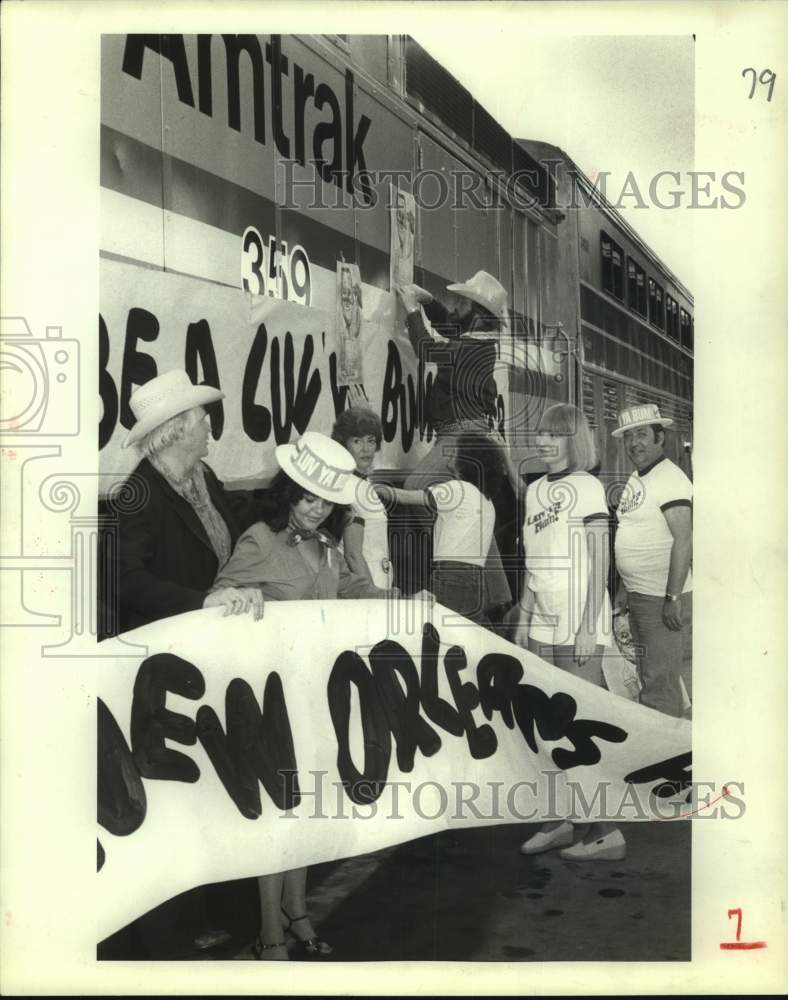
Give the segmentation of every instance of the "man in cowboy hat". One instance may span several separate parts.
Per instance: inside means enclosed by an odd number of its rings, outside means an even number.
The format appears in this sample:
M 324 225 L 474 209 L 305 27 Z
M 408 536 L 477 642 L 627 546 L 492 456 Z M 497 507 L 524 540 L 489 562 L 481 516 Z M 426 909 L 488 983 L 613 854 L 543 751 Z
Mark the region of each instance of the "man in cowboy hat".
M 635 466 L 621 496 L 617 510 L 618 525 L 615 542 L 616 565 L 623 585 L 616 603 L 620 610 L 628 599 L 631 632 L 639 654 L 642 684 L 641 703 L 669 715 L 679 717 L 684 713 L 681 683 L 682 662 L 691 656 L 692 484 L 682 470 L 664 455 L 665 428 L 674 422 L 662 417 L 656 404 L 642 404 L 621 411 L 613 437 L 622 438 L 627 455 Z
M 210 432 L 206 407 L 225 395 L 213 386 L 193 385 L 185 370 L 175 370 L 158 375 L 132 392 L 129 403 L 136 421 L 123 442 L 124 449 L 134 445 L 141 459 L 129 485 L 133 492 L 140 491 L 140 502 L 127 509 L 120 503 L 118 519 L 117 595 L 108 595 L 119 604 L 120 632 L 166 617 L 214 605 L 224 606 L 227 613 L 261 612 L 255 593 L 213 593 L 211 588 L 217 571 L 228 559 L 249 511 L 240 509 L 247 497 L 230 498 L 209 466 L 202 461 L 208 451 Z
M 447 285 L 449 297 L 445 306 L 419 285 L 394 286 L 405 308 L 408 333 L 416 355 L 424 362 L 436 364 L 437 370 L 428 401 L 426 416 L 436 435 L 434 447 L 411 472 L 405 482 L 405 489 L 422 489 L 453 478 L 449 468 L 459 435 L 466 431 L 489 432 L 496 414 L 497 388 L 493 375 L 498 337 L 507 320 L 507 292 L 499 281 L 486 271 L 480 270 L 467 281 Z M 488 608 L 511 604 L 511 592 L 501 562 L 496 542 L 493 538 L 485 574 Z M 422 308 L 435 332 L 445 339 L 435 340 L 427 331 L 422 314 Z
M 124 488 L 108 497 L 108 507 L 117 514 L 117 547 L 112 574 L 100 574 L 99 589 L 102 606 L 115 612 L 107 623 L 107 632 L 126 631 L 164 618 L 206 607 L 221 606 L 227 615 L 251 611 L 257 619 L 264 613 L 261 593 L 250 588 L 212 588 L 219 568 L 226 562 L 239 535 L 253 517 L 246 497 L 230 497 L 203 458 L 207 455 L 210 432 L 206 407 L 224 397 L 224 393 L 212 386 L 192 384 L 185 370 L 173 370 L 156 376 L 132 392 L 129 402 L 135 422 L 121 445 L 134 448 L 141 459 Z M 218 929 L 238 905 L 230 884 L 191 889 L 143 915 L 99 946 L 99 953 L 108 957 L 185 958 L 230 939 L 228 931 Z
M 408 333 L 416 355 L 423 361 L 436 363 L 437 371 L 428 402 L 427 418 L 438 436 L 460 430 L 487 430 L 496 412 L 497 391 L 493 376 L 496 340 L 507 311 L 507 293 L 497 279 L 485 271 L 478 271 L 469 281 L 447 285 L 450 298 L 448 306 L 435 300 L 431 294 L 414 284 L 395 287 L 406 310 Z M 446 339 L 438 342 L 427 332 L 422 315 L 422 307 L 434 330 Z

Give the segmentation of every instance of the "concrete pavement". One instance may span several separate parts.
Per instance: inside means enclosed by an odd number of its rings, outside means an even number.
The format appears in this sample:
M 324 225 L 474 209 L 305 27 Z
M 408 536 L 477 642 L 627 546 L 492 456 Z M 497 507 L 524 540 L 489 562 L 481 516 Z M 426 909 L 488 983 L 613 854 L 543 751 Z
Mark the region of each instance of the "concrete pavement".
M 368 855 L 309 869 L 308 908 L 321 935 L 335 947 L 334 958 L 340 961 L 687 961 L 690 957 L 690 887 L 691 831 L 690 822 L 622 824 L 629 850 L 625 861 L 586 863 L 562 861 L 556 851 L 527 858 L 519 853 L 519 845 L 536 828 L 530 824 L 496 825 L 440 833 Z M 248 947 L 234 956 L 242 960 L 252 957 Z

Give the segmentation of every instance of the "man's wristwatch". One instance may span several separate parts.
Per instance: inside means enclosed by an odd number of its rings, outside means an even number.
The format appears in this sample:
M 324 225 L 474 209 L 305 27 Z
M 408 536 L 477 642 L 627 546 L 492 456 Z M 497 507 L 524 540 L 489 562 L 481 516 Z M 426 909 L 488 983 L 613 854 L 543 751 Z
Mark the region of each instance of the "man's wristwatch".
M 664 600 L 675 603 L 679 601 L 680 595 L 676 595 L 672 594 L 666 592 Z

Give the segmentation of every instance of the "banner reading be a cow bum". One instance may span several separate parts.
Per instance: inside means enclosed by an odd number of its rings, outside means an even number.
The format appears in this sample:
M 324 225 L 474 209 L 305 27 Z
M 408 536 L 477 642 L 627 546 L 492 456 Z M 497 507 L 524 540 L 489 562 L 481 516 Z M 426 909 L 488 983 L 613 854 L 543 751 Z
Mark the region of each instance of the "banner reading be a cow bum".
M 216 608 L 161 621 L 125 635 L 125 641 L 140 646 L 140 656 L 106 661 L 101 678 L 98 709 L 99 939 L 170 897 L 198 884 L 259 875 L 372 851 L 446 828 L 570 814 L 580 801 L 591 804 L 591 818 L 602 808 L 629 803 L 620 820 L 665 816 L 656 807 L 661 796 L 685 789 L 689 781 L 690 724 L 658 714 L 577 679 L 435 605 L 427 625 L 413 620 L 421 608 L 407 601 L 277 602 L 266 606 L 264 619 L 224 618 Z

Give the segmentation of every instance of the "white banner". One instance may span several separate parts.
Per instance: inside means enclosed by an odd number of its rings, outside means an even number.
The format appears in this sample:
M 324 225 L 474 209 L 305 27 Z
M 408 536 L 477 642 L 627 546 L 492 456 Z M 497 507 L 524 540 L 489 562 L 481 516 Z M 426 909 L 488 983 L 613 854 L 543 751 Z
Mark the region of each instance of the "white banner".
M 427 606 L 406 601 L 270 602 L 261 621 L 225 617 L 215 608 L 161 621 L 123 636 L 141 654 L 103 662 L 98 716 L 99 940 L 172 896 L 200 884 L 249 877 L 361 854 L 451 827 L 534 820 L 549 814 L 584 819 L 607 815 L 619 821 L 675 818 L 685 803 L 690 777 L 690 726 L 579 680 L 440 607 L 430 609 L 431 624 L 417 620 Z
M 306 428 L 329 434 L 338 412 L 345 408 L 337 355 L 334 312 L 262 296 L 189 277 L 107 259 L 101 259 L 100 388 L 103 410 L 99 436 L 102 473 L 128 474 L 139 460 L 132 450 L 121 450 L 121 443 L 133 421 L 127 399 L 136 386 L 172 368 L 186 368 L 193 381 L 215 384 L 227 395 L 212 413 L 213 443 L 209 462 L 225 483 L 274 474 L 274 445 L 296 439 Z M 390 468 L 413 467 L 430 447 L 432 439 L 421 441 L 417 409 L 419 395 L 416 360 L 392 295 L 365 287 L 360 339 L 366 393 L 383 421 L 384 441 L 378 464 Z M 506 376 L 502 369 L 500 391 L 505 394 Z

